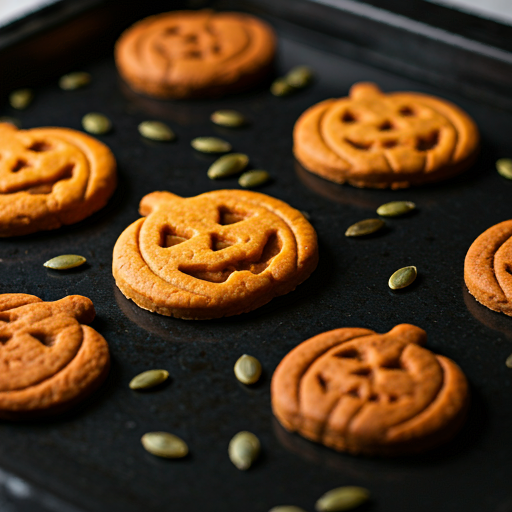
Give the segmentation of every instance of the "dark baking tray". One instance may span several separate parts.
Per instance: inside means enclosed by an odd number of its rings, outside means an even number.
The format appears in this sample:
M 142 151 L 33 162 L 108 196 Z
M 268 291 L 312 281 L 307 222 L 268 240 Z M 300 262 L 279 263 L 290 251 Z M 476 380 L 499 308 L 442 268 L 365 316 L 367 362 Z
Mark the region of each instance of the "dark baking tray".
M 111 147 L 118 161 L 120 184 L 108 206 L 84 222 L 52 232 L 0 241 L 0 292 L 25 292 L 53 301 L 69 294 L 82 294 L 93 299 L 98 314 L 93 326 L 109 341 L 113 363 L 109 379 L 100 392 L 81 408 L 65 416 L 39 423 L 0 423 L 1 510 L 88 511 L 265 511 L 278 504 L 294 504 L 313 511 L 315 500 L 328 489 L 343 485 L 361 485 L 371 490 L 373 500 L 366 510 L 385 512 L 482 512 L 512 511 L 511 372 L 503 363 L 512 350 L 512 319 L 489 311 L 469 297 L 463 282 L 463 259 L 470 244 L 485 229 L 512 216 L 512 185 L 493 170 L 496 158 L 510 155 L 511 113 L 340 55 L 335 39 L 274 16 L 267 17 L 280 34 L 278 73 L 296 64 L 310 64 L 318 75 L 312 87 L 288 98 L 274 98 L 265 87 L 249 93 L 218 100 L 167 102 L 152 100 L 132 93 L 117 76 L 110 47 L 104 55 L 75 62 L 73 67 L 90 71 L 95 81 L 86 89 L 67 93 L 57 88 L 56 78 L 37 88 L 35 102 L 21 114 L 4 105 L 1 115 L 17 115 L 25 128 L 53 125 L 80 129 L 80 118 L 89 111 L 102 111 L 113 120 L 114 132 L 99 138 Z M 111 273 L 111 252 L 118 235 L 137 217 L 138 202 L 146 192 L 166 189 L 186 197 L 218 188 L 239 188 L 235 179 L 212 183 L 205 172 L 213 158 L 193 152 L 188 142 L 198 135 L 218 135 L 232 142 L 235 150 L 249 153 L 253 168 L 267 168 L 275 180 L 260 190 L 309 213 L 320 240 L 320 263 L 314 274 L 295 291 L 249 314 L 223 320 L 196 322 L 165 318 L 139 309 L 116 289 Z M 383 333 L 402 321 L 427 329 L 429 348 L 454 359 L 463 368 L 471 384 L 473 402 L 467 425 L 452 443 L 425 456 L 390 460 L 345 456 L 285 432 L 271 416 L 269 386 L 272 373 L 283 356 L 303 340 L 322 331 L 345 326 L 367 327 Z M 385 90 L 413 90 L 440 95 L 458 104 L 472 115 L 482 131 L 482 154 L 472 169 L 456 179 L 426 187 L 400 191 L 373 191 L 333 185 L 303 170 L 293 159 L 291 134 L 294 121 L 307 107 L 325 98 L 345 95 L 353 82 L 372 79 Z M 376 206 L 394 199 L 415 200 L 419 210 L 412 216 L 388 221 L 385 233 L 363 240 L 344 238 L 344 231 L 352 222 L 374 216 Z M 166 429 L 187 440 L 192 454 L 184 460 L 168 461 L 151 456 L 139 445 L 142 433 Z M 259 435 L 264 451 L 255 467 L 240 473 L 226 457 L 229 438 L 244 428 Z M 178 134 L 178 141 L 164 145 L 140 139 L 136 124 L 151 117 L 167 121 Z M 160 389 L 145 393 L 131 392 L 127 383 L 137 373 L 153 367 L 168 368 L 172 379 Z M 264 370 L 260 384 L 249 388 L 238 383 L 233 375 L 233 363 L 245 352 L 261 360 Z M 240 109 L 252 122 L 240 131 L 216 127 L 207 120 L 213 110 L 226 107 Z M 88 265 L 62 274 L 43 268 L 43 261 L 64 252 L 86 255 Z M 420 269 L 416 284 L 398 294 L 386 287 L 390 273 L 411 263 Z M 261 3 L 253 3 L 253 10 L 265 16 Z

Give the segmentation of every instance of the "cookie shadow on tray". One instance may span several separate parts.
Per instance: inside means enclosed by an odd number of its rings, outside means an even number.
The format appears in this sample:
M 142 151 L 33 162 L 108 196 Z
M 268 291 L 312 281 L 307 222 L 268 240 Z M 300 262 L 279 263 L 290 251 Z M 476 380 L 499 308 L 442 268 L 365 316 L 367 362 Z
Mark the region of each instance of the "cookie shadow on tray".
M 109 373 L 99 387 L 83 399 L 66 410 L 39 417 L 19 419 L 13 421 L 9 420 L 1 420 L 2 425 L 13 424 L 20 428 L 27 427 L 32 429 L 40 427 L 42 429 L 51 428 L 65 423 L 79 421 L 103 407 L 111 400 L 114 393 L 118 390 L 120 379 L 120 368 L 115 360 L 111 355 Z
M 173 123 L 182 127 L 191 127 L 205 124 L 205 108 L 209 113 L 222 108 L 239 108 L 246 112 L 248 102 L 252 103 L 269 94 L 268 89 L 272 80 L 269 78 L 253 89 L 218 98 L 202 98 L 174 100 L 170 99 L 156 99 L 134 91 L 118 76 L 118 87 L 127 103 L 125 108 L 129 114 L 134 115 L 140 114 L 147 115 Z M 225 129 L 226 135 L 233 134 L 233 129 Z M 237 128 L 237 130 L 249 128 L 250 124 L 246 126 Z M 218 131 L 222 127 L 216 126 L 214 130 Z
M 302 184 L 317 194 L 321 196 L 337 203 L 365 208 L 375 211 L 383 202 L 375 195 L 375 189 L 361 189 L 348 185 L 335 183 L 314 174 L 308 171 L 295 159 L 294 164 L 295 172 Z
M 471 403 L 466 422 L 458 433 L 450 441 L 422 454 L 394 457 L 378 457 L 356 456 L 339 452 L 308 440 L 295 433 L 291 433 L 282 427 L 275 417 L 272 418 L 272 425 L 275 436 L 281 445 L 290 452 L 312 463 L 342 472 L 353 477 L 388 481 L 402 479 L 416 468 L 420 469 L 427 466 L 436 465 L 441 462 L 463 457 L 465 453 L 478 443 L 487 427 L 487 407 L 482 397 L 476 388 L 470 384 L 471 398 Z
M 494 168 L 494 160 L 486 153 L 478 156 L 472 166 L 465 171 L 448 179 L 433 183 L 429 183 L 402 189 L 394 190 L 387 188 L 382 189 L 360 188 L 347 184 L 340 184 L 332 182 L 306 170 L 298 161 L 294 160 L 295 173 L 303 185 L 315 193 L 334 202 L 369 209 L 374 211 L 385 202 L 393 200 L 393 196 L 400 194 L 415 193 L 422 191 L 429 193 L 425 197 L 422 193 L 422 201 L 423 205 L 437 203 L 438 199 L 432 196 L 432 192 L 447 194 L 459 191 L 462 187 L 466 188 L 474 187 L 474 181 L 479 179 L 485 169 Z
M 462 290 L 464 302 L 468 310 L 474 318 L 485 326 L 504 335 L 509 339 L 512 340 L 512 319 L 505 314 L 493 311 L 478 302 L 469 292 L 465 283 L 463 281 Z
M 208 320 L 186 320 L 165 316 L 140 308 L 131 300 L 126 298 L 114 283 L 114 296 L 117 304 L 125 316 L 141 328 L 164 339 L 175 342 L 200 341 L 214 342 L 222 338 L 223 334 L 219 334 L 218 338 L 213 338 L 209 332 L 209 327 L 221 327 L 228 328 L 235 325 L 242 325 L 246 326 L 252 322 L 257 322 L 261 316 L 267 316 L 267 320 L 271 321 L 270 316 L 274 314 L 282 315 L 291 309 L 300 307 L 315 299 L 316 295 L 328 285 L 333 265 L 334 255 L 330 253 L 328 248 L 319 243 L 320 260 L 317 267 L 310 276 L 293 291 L 287 294 L 274 298 L 266 304 L 250 312 L 223 318 Z

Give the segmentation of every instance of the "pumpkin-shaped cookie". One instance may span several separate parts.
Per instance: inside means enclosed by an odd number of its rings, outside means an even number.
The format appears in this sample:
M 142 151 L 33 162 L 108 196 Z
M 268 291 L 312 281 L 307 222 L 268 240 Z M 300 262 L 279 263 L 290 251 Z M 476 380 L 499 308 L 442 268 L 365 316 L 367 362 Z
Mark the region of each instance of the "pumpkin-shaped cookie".
M 116 44 L 116 64 L 121 75 L 134 90 L 159 98 L 175 98 L 217 96 L 254 86 L 270 72 L 275 53 L 276 39 L 272 28 L 262 20 L 243 13 L 221 12 L 217 13 L 210 10 L 194 11 L 176 11 L 149 17 L 140 21 L 125 31 Z
M 504 313 L 512 317 L 512 219 L 500 223 L 490 228 L 480 235 L 472 244 L 465 258 L 464 276 L 469 292 L 482 304 L 492 310 Z
M 93 320 L 95 315 L 93 304 L 88 298 L 80 296 L 69 296 L 55 302 L 44 302 L 36 296 L 21 294 L 1 294 L 0 299 L 0 363 L 2 367 L 0 374 L 0 418 L 13 419 L 30 418 L 63 411 L 83 399 L 99 387 L 106 377 L 109 369 L 109 355 L 108 346 L 104 338 L 87 324 Z
M 304 342 L 290 352 L 281 362 L 275 372 L 271 384 L 272 406 L 275 416 L 286 429 L 297 432 L 309 439 L 339 450 L 356 454 L 379 455 L 397 455 L 415 453 L 426 450 L 451 438 L 464 422 L 468 404 L 468 386 L 465 376 L 456 364 L 448 358 L 436 355 L 421 346 L 426 342 L 426 334 L 421 328 L 402 323 L 383 335 L 367 329 L 343 328 L 323 333 Z
M 139 210 L 145 217 L 135 222 L 122 233 L 115 245 L 113 256 L 113 273 L 120 290 L 142 308 L 165 315 L 189 319 L 206 319 L 234 315 L 252 310 L 268 302 L 274 297 L 288 293 L 308 277 L 317 265 L 318 255 L 316 232 L 301 213 L 283 202 L 260 193 L 235 190 L 219 190 L 186 199 L 167 192 L 155 192 L 143 197 Z
M 75 223 L 87 217 L 104 206 L 116 188 L 116 162 L 111 152 L 106 146 L 95 139 L 83 133 L 65 128 L 37 128 L 29 130 L 19 130 L 9 123 L 0 123 L 0 237 L 23 235 L 43 230 L 56 229 L 63 225 Z
M 308 170 L 334 182 L 341 183 L 347 182 L 358 187 L 385 188 L 402 188 L 436 181 L 448 178 L 467 169 L 475 159 L 479 146 L 479 135 L 476 125 L 466 113 L 446 100 L 423 94 L 408 92 L 383 93 L 374 83 L 358 83 L 351 88 L 349 97 L 338 99 L 330 99 L 315 105 L 303 113 L 294 127 L 294 153 L 299 162 Z

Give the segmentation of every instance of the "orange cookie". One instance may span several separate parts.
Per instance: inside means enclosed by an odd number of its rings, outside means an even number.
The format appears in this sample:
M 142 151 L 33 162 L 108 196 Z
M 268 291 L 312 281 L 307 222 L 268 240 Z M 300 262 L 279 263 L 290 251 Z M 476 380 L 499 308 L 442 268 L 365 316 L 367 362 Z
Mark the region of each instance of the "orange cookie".
M 373 83 L 357 83 L 351 88 L 349 97 L 324 101 L 306 110 L 297 121 L 294 130 L 294 153 L 299 162 L 308 170 L 334 182 L 341 183 L 347 182 L 355 187 L 386 188 L 398 189 L 446 179 L 465 170 L 473 163 L 479 149 L 479 135 L 476 125 L 468 115 L 450 102 L 428 95 L 409 92 L 384 93 Z
M 490 228 L 480 235 L 472 244 L 465 258 L 464 277 L 469 292 L 482 304 L 492 310 L 512 316 L 512 219 L 500 223 Z
M 29 130 L 19 130 L 9 123 L 0 123 L 0 237 L 18 236 L 45 230 L 57 229 L 61 226 L 78 222 L 105 206 L 116 187 L 116 162 L 111 152 L 106 146 L 95 139 L 80 132 L 65 128 L 37 128 Z
M 136 221 L 123 232 L 116 243 L 113 255 L 113 273 L 117 285 L 124 295 L 143 308 L 164 315 L 187 319 L 208 319 L 239 314 L 253 310 L 265 304 L 275 297 L 292 291 L 311 274 L 317 265 L 318 253 L 316 233 L 301 213 L 283 202 L 260 193 L 236 190 L 218 190 L 190 198 L 182 198 L 168 192 L 154 192 L 144 197 L 140 204 L 140 213 L 146 217 Z
M 134 90 L 159 98 L 179 98 L 217 96 L 250 88 L 266 77 L 272 68 L 276 45 L 276 38 L 273 30 L 267 23 L 247 14 L 206 10 L 194 11 L 176 11 L 157 15 L 141 20 L 123 33 L 116 45 L 115 54 L 118 71 Z
M 274 373 L 271 385 L 272 406 L 275 416 L 286 429 L 297 432 L 307 438 L 338 450 L 358 454 L 394 456 L 424 451 L 449 439 L 459 430 L 465 418 L 469 402 L 468 386 L 465 376 L 457 365 L 446 357 L 435 355 L 421 346 L 426 342 L 426 332 L 414 325 L 402 324 L 395 327 L 387 334 L 378 334 L 368 329 L 342 328 L 320 334 L 302 343 L 285 356 Z
M 72 406 L 96 390 L 107 376 L 109 367 L 109 355 L 108 346 L 104 338 L 87 324 L 95 318 L 93 303 L 84 296 L 68 296 L 56 302 L 44 302 L 36 296 L 23 294 L 1 294 L 0 299 L 0 364 L 2 368 L 0 375 L 0 419 L 25 419 L 60 412 Z

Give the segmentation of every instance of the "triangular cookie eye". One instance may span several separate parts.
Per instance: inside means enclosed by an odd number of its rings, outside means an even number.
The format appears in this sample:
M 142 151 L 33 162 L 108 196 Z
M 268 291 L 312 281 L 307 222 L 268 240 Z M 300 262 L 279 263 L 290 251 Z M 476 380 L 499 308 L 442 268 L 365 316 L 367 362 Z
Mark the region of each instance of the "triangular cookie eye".
M 220 236 L 216 234 L 213 234 L 211 238 L 211 248 L 214 252 L 222 250 L 232 246 L 236 243 L 229 240 L 228 238 Z
M 345 111 L 341 118 L 342 122 L 347 124 L 351 124 L 357 122 L 357 119 L 355 115 L 351 112 L 347 110 L 348 111 Z
M 226 206 L 221 206 L 218 210 L 219 219 L 218 222 L 221 225 L 229 225 L 237 223 L 245 220 L 251 218 L 252 214 L 248 212 L 233 209 Z
M 181 235 L 183 234 L 178 235 L 175 229 L 167 225 L 162 229 L 161 233 L 160 246 L 164 248 L 172 247 L 180 244 L 188 240 L 189 238 Z
M 52 144 L 46 141 L 42 140 L 37 140 L 39 141 L 35 141 L 27 148 L 31 151 L 40 153 L 41 152 L 45 152 L 53 150 L 53 148 Z
M 12 167 L 11 170 L 12 173 L 17 173 L 25 168 L 30 167 L 30 164 L 24 159 L 19 158 Z
M 418 137 L 416 145 L 416 149 L 419 151 L 428 151 L 433 149 L 437 146 L 439 142 L 440 134 L 439 130 L 433 130 L 431 133 L 424 137 Z
M 400 108 L 398 112 L 400 116 L 405 117 L 411 117 L 415 116 L 415 112 L 414 109 L 408 106 L 404 106 Z
M 388 120 L 386 120 L 379 125 L 378 130 L 381 131 L 389 131 L 393 129 L 394 127 L 394 125 Z

